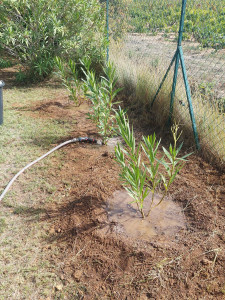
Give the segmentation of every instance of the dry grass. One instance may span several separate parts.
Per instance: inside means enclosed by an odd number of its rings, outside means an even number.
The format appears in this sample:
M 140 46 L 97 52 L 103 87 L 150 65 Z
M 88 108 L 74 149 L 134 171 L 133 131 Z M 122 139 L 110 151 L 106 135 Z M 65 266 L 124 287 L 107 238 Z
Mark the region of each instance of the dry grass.
M 117 70 L 119 85 L 125 87 L 123 91 L 126 103 L 131 112 L 132 110 L 143 126 L 143 124 L 163 128 L 167 123 L 169 113 L 170 97 L 172 86 L 173 72 L 172 68 L 152 108 L 150 105 L 153 99 L 170 62 L 166 61 L 161 58 L 157 61 L 154 60 L 149 64 L 150 58 L 148 58 L 148 63 L 146 63 L 146 58 L 137 55 L 133 57 L 124 52 L 124 48 L 122 43 L 111 45 L 110 58 L 115 65 Z M 212 105 L 216 100 L 209 95 L 203 95 L 196 89 L 192 96 L 192 103 L 195 116 L 197 129 L 201 147 L 201 154 L 213 163 L 217 164 L 220 168 L 224 168 L 225 162 L 225 119 L 224 114 L 220 113 L 217 105 Z M 174 106 L 173 120 L 182 126 L 183 134 L 186 144 L 193 145 L 194 143 L 192 125 L 190 118 L 189 109 L 186 97 L 185 88 L 183 83 L 181 71 L 179 71 Z
M 79 288 L 76 283 L 69 283 L 64 286 L 60 275 L 63 262 L 57 264 L 53 258 L 57 256 L 58 251 L 57 242 L 49 242 L 52 235 L 49 231 L 49 221 L 40 221 L 45 215 L 45 209 L 41 208 L 48 203 L 60 201 L 66 193 L 66 189 L 59 191 L 59 187 L 55 183 L 55 178 L 50 171 L 60 166 L 64 162 L 65 152 L 61 150 L 28 170 L 18 178 L 0 204 L 0 300 L 39 299 L 76 299 Z M 67 91 L 55 87 L 39 86 L 40 87 L 4 89 L 4 123 L 0 128 L 0 193 L 16 172 L 29 163 L 50 149 L 70 132 L 72 123 L 65 121 L 60 123 L 53 119 L 43 119 L 35 116 L 35 112 L 31 112 L 35 102 L 54 99 L 58 97 L 65 97 Z M 70 296 L 64 298 L 65 294 Z

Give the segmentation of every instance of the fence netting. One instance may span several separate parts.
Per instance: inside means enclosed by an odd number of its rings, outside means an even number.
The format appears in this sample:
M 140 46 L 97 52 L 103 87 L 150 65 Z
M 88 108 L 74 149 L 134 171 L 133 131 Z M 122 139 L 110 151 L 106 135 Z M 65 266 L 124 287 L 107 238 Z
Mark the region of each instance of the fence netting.
M 182 0 L 117 0 L 109 1 L 109 23 L 110 37 L 109 56 L 116 66 L 120 82 L 128 96 L 143 108 L 143 115 L 149 107 L 177 49 L 177 43 L 181 14 Z M 193 108 L 198 136 L 202 151 L 208 156 L 225 164 L 225 57 L 225 0 L 186 0 L 186 7 L 182 46 L 191 94 Z M 193 133 L 185 87 L 181 68 L 179 67 L 173 110 L 173 119 L 192 137 Z M 152 108 L 155 118 L 155 122 L 162 125 L 166 123 L 170 110 L 170 102 L 174 71 L 173 64 Z

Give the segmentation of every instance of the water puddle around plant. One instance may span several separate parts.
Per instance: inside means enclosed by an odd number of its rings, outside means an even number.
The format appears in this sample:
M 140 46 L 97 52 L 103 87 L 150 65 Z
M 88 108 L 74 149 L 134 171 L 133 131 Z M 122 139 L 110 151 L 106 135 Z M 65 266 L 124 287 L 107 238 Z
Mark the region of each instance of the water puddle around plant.
M 148 240 L 154 236 L 158 236 L 169 237 L 175 236 L 179 231 L 186 228 L 185 223 L 185 217 L 181 209 L 178 205 L 168 198 L 164 199 L 162 203 L 151 211 L 150 215 L 143 220 L 139 211 L 137 211 L 137 203 L 131 203 L 133 200 L 128 194 L 125 190 L 115 192 L 112 197 L 108 200 L 107 209 L 108 215 L 110 221 L 116 224 L 115 229 L 116 233 L 124 233 L 130 236 L 140 239 L 144 240 Z M 145 200 L 144 211 L 147 212 L 147 208 L 150 206 L 151 196 L 150 194 Z M 159 202 L 159 196 L 155 195 L 156 200 L 153 205 Z

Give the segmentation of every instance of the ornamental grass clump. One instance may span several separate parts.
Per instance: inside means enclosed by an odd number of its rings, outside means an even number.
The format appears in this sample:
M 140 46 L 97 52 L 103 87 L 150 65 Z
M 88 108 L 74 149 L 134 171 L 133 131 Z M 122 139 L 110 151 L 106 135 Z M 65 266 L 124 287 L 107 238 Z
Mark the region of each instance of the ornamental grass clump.
M 116 114 L 116 119 L 118 126 L 118 133 L 123 139 L 125 143 L 125 147 L 118 145 L 115 148 L 115 152 L 116 160 L 119 164 L 121 168 L 120 177 L 124 187 L 134 200 L 132 203 L 136 203 L 139 210 L 143 218 L 149 215 L 152 209 L 160 204 L 164 199 L 168 192 L 170 186 L 174 181 L 176 176 L 184 165 L 186 158 L 189 154 L 179 158 L 178 155 L 181 149 L 182 143 L 177 149 L 177 143 L 181 134 L 178 134 L 178 125 L 173 125 L 171 129 L 173 136 L 174 144 L 169 146 L 169 152 L 166 148 L 162 147 L 164 154 L 160 159 L 159 157 L 160 153 L 159 152 L 160 141 L 156 140 L 155 133 L 147 137 L 143 136 L 143 141 L 137 144 L 134 136 L 133 127 L 130 128 L 129 122 L 124 111 L 120 107 Z M 150 207 L 148 207 L 147 212 L 144 211 L 144 201 L 150 193 L 151 195 Z M 163 191 L 157 203 L 154 202 L 156 192 L 158 192 L 163 185 Z

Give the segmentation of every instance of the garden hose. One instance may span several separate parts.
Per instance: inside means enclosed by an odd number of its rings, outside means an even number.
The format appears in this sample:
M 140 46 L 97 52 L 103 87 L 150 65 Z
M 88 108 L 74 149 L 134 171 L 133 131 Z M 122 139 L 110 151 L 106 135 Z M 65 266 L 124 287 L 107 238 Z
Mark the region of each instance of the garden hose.
M 52 149 L 45 154 L 35 160 L 27 165 L 22 169 L 13 177 L 4 190 L 0 197 L 0 202 L 4 197 L 15 180 L 27 169 L 33 165 L 49 155 L 53 152 L 64 146 L 69 144 L 72 143 L 80 142 L 87 143 L 102 145 L 103 144 L 101 140 L 98 140 L 87 137 L 81 137 L 77 138 L 74 138 L 65 142 L 64 142 L 57 146 Z

